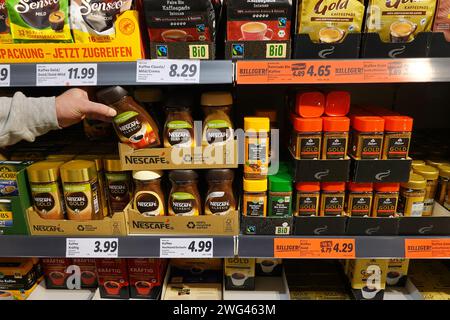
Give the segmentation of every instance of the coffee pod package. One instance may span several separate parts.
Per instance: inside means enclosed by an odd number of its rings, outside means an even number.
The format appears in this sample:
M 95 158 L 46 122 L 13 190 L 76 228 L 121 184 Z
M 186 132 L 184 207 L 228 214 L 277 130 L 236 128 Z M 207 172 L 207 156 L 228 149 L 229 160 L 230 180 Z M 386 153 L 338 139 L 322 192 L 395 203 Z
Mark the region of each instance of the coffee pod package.
M 118 15 L 126 11 L 131 9 L 132 4 L 132 0 L 71 0 L 70 9 L 70 23 L 76 43 L 93 43 L 109 42 L 115 39 L 116 29 L 115 23 Z
M 211 0 L 180 0 L 176 1 L 168 0 L 144 0 L 144 13 L 150 41 L 170 43 L 175 42 L 189 42 L 202 41 L 207 42 L 214 41 L 216 24 L 215 17 L 215 11 Z
M 5 0 L 0 0 L 0 44 L 5 44 L 12 43 L 12 40 L 10 32 L 8 13 L 6 6 Z
M 443 32 L 445 37 L 448 42 L 450 42 L 450 0 L 438 0 L 438 4 L 436 9 L 436 13 L 434 21 L 433 30 L 435 32 Z M 0 18 L 0 25 L 1 23 L 1 16 Z M 1 0 L 0 0 L 0 4 L 1 4 Z M 0 32 L 1 34 L 1 29 Z
M 290 33 L 292 10 L 292 0 L 227 0 L 227 41 L 268 41 L 272 40 L 281 41 L 290 39 Z
M 11 34 L 14 42 L 72 42 L 72 39 L 69 24 L 68 0 L 6 0 L 6 6 L 8 11 Z
M 414 0 L 409 1 L 395 0 L 370 0 L 367 12 L 366 23 L 366 32 L 373 33 L 379 33 L 382 42 L 403 43 L 413 41 L 416 36 L 419 32 L 427 32 L 431 30 L 434 15 L 436 6 L 436 0 Z
M 298 11 L 298 25 L 297 32 L 303 34 L 308 34 L 313 42 L 320 43 L 337 43 L 342 41 L 348 33 L 357 33 L 361 32 L 364 15 L 364 3 L 360 0 L 303 0 L 299 6 Z

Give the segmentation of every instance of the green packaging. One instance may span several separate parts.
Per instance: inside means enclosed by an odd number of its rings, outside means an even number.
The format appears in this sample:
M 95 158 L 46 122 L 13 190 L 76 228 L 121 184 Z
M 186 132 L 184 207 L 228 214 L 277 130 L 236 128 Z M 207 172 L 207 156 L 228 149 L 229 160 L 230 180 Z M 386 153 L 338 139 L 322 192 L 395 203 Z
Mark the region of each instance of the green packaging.
M 280 170 L 277 174 L 269 177 L 269 186 L 268 209 L 268 217 L 288 217 L 292 216 L 292 193 L 293 187 L 292 176 L 286 171 L 282 171 Z

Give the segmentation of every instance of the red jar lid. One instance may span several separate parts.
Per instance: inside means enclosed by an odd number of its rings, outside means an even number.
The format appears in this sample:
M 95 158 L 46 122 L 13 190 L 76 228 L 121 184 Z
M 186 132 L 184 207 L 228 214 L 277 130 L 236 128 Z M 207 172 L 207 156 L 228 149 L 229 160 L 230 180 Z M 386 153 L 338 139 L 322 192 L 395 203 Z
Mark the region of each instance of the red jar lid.
M 338 192 L 345 191 L 345 182 L 325 182 L 321 183 L 321 189 L 324 191 L 336 191 Z
M 385 131 L 388 132 L 411 132 L 413 127 L 413 120 L 411 117 L 405 116 L 384 116 L 383 118 L 385 121 Z
M 340 117 L 345 116 L 349 112 L 351 99 L 350 97 L 350 93 L 346 91 L 332 91 L 327 94 L 326 99 L 325 110 L 325 114 L 329 116 L 333 116 Z
M 374 189 L 377 191 L 382 192 L 398 192 L 400 187 L 400 183 L 375 183 L 374 185 Z
M 373 184 L 371 183 L 361 183 L 349 182 L 348 184 L 348 188 L 350 191 L 357 192 L 369 192 L 373 191 Z
M 347 117 L 323 117 L 323 131 L 328 132 L 347 132 L 349 131 L 350 123 L 350 119 Z
M 293 125 L 295 130 L 299 132 L 320 132 L 322 131 L 323 123 L 322 118 L 308 118 L 296 117 L 294 120 Z
M 295 109 L 296 113 L 302 117 L 309 118 L 314 118 L 319 117 L 323 114 L 324 110 L 325 102 L 325 96 L 320 92 L 317 91 L 313 92 L 305 92 L 297 93 L 296 98 L 296 102 Z
M 355 116 L 353 119 L 352 127 L 356 130 L 362 132 L 383 132 L 384 130 L 384 119 L 380 117 L 374 116 Z
M 298 182 L 300 183 L 296 183 L 295 188 L 296 186 L 296 190 L 304 192 L 316 192 L 320 191 L 320 183 L 318 182 Z

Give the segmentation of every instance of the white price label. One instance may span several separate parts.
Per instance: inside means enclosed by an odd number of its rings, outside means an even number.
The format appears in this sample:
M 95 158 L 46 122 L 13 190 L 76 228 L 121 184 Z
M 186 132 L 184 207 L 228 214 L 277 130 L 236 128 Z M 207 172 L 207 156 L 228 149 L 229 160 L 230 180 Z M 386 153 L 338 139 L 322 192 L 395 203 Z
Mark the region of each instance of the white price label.
M 119 243 L 117 238 L 66 238 L 66 258 L 118 258 Z
M 137 61 L 136 82 L 147 83 L 199 83 L 200 79 L 200 60 L 170 60 L 156 59 L 154 60 L 141 60 Z
M 90 85 L 97 85 L 97 64 L 36 64 L 36 86 L 77 86 L 81 85 L 85 86 Z
M 213 257 L 213 238 L 160 238 L 160 258 L 211 258 Z
M 0 64 L 0 87 L 3 86 L 10 86 L 10 65 L 4 65 Z

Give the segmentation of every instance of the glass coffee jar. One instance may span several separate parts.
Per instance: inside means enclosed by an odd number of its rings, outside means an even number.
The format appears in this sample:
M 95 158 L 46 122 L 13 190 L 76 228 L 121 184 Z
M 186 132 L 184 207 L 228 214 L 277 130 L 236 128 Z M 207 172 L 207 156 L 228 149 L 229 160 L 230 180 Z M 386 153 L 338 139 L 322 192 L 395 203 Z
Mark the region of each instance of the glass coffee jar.
M 171 216 L 199 216 L 202 212 L 202 207 L 201 200 L 197 185 L 198 175 L 194 170 L 175 170 L 170 172 L 169 177 L 172 184 L 168 202 L 168 214 Z
M 208 190 L 205 202 L 205 215 L 225 215 L 236 209 L 236 202 L 233 190 L 234 171 L 230 169 L 213 169 L 208 171 L 206 176 L 208 183 Z
M 163 174 L 162 171 L 133 171 L 134 193 L 132 205 L 134 209 L 144 216 L 160 216 L 165 215 L 165 199 L 163 191 L 161 187 L 161 178 Z

